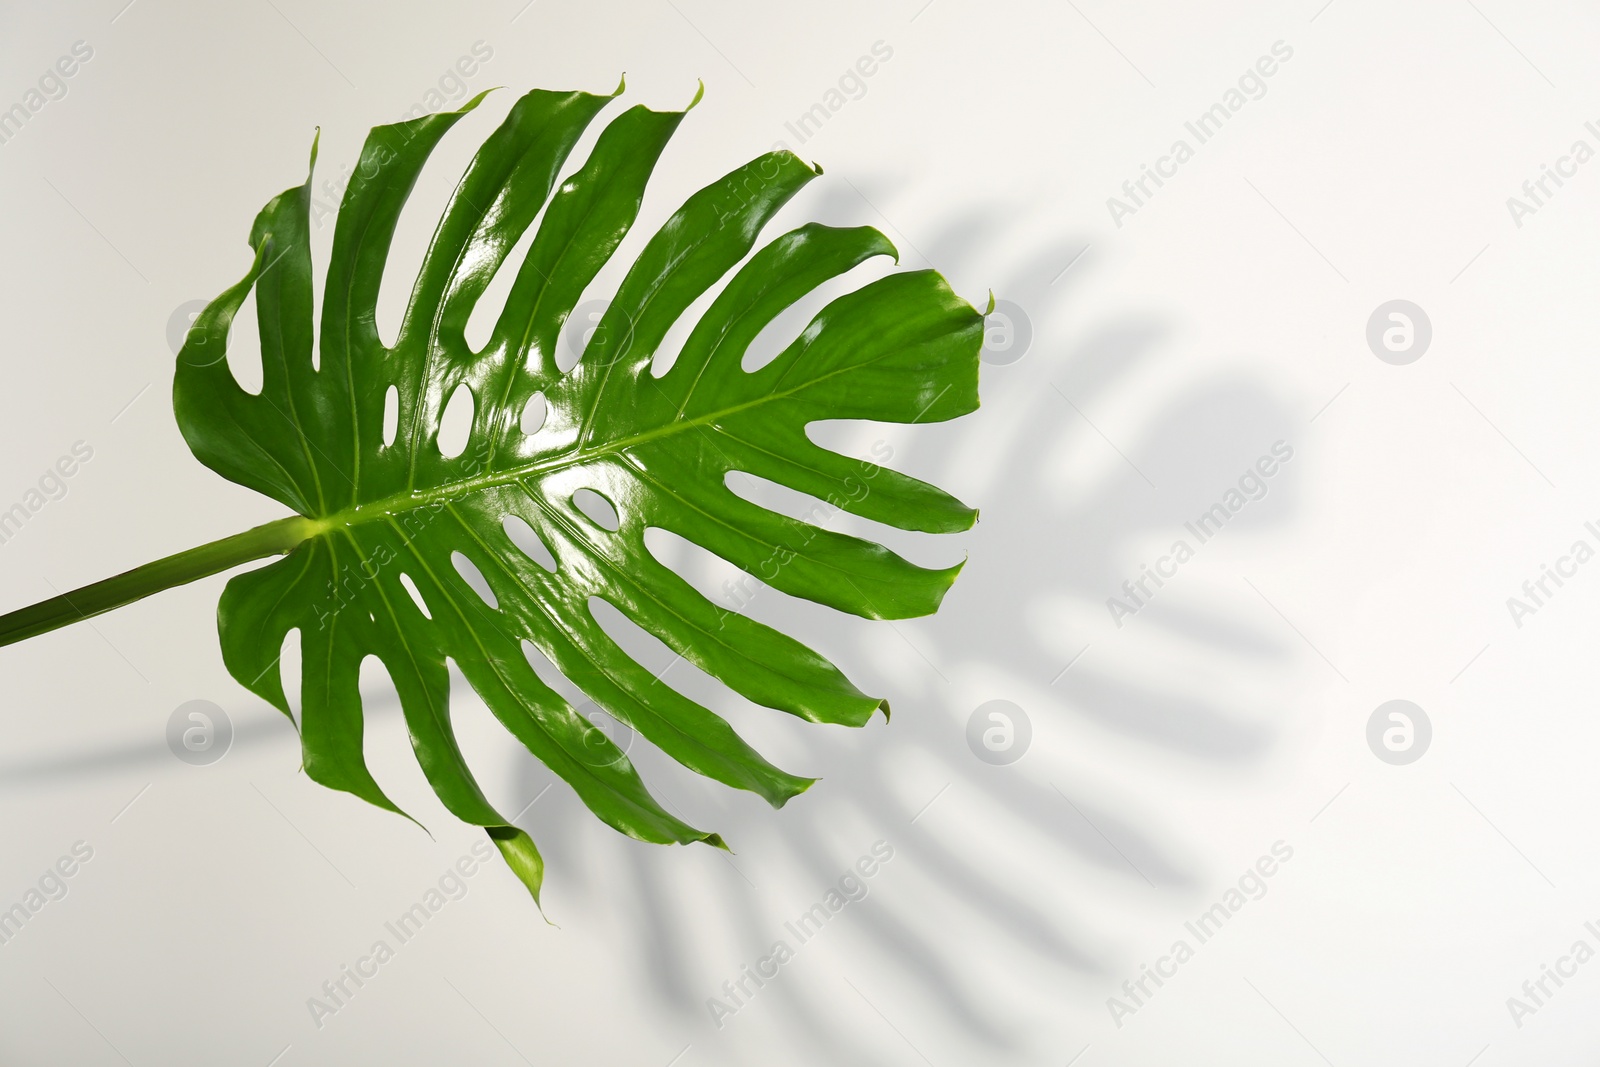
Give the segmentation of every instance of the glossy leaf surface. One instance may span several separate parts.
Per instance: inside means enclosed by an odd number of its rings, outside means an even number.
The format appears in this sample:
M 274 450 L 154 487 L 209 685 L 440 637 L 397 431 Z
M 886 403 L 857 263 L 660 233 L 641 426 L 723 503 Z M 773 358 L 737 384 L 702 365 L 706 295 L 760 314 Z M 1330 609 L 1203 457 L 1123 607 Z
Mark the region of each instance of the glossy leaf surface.
M 804 428 L 816 420 L 942 421 L 975 409 L 982 317 L 931 270 L 894 273 L 830 302 L 779 357 L 752 373 L 740 361 L 762 327 L 822 283 L 894 248 L 876 229 L 803 226 L 752 252 L 768 219 L 819 172 L 785 151 L 764 155 L 698 191 L 643 245 L 574 367 L 563 373 L 555 357 L 567 316 L 638 218 L 651 172 L 685 113 L 629 108 L 610 120 L 581 164 L 567 168 L 574 145 L 612 97 L 536 90 L 519 99 L 472 160 L 439 219 L 393 345 L 381 341 L 374 312 L 398 217 L 431 150 L 475 106 L 372 130 L 338 212 L 317 330 L 310 245 L 311 180 L 272 199 L 251 229 L 252 269 L 201 313 L 180 355 L 173 396 L 180 428 L 197 457 L 225 477 L 275 498 L 313 522 L 311 535 L 280 560 L 230 579 L 218 607 L 223 660 L 239 682 L 289 714 L 278 662 L 287 633 L 300 631 L 303 764 L 311 779 L 398 811 L 367 769 L 358 678 L 362 659 L 377 656 L 395 684 L 418 762 L 446 808 L 486 829 L 537 899 L 543 865 L 531 840 L 488 801 L 464 759 L 451 725 L 447 663 L 452 661 L 505 727 L 615 829 L 647 842 L 721 841 L 664 810 L 614 743 L 539 677 L 529 658 L 542 656 L 595 703 L 687 768 L 780 805 L 812 783 L 765 761 L 721 717 L 658 681 L 605 633 L 592 606 L 601 600 L 752 702 L 815 722 L 861 725 L 885 702 L 860 691 L 830 662 L 784 634 L 712 603 L 645 549 L 646 528 L 669 530 L 787 593 L 866 618 L 894 619 L 933 613 L 960 568 L 921 569 L 881 546 L 757 507 L 726 488 L 728 472 L 745 471 L 906 531 L 966 530 L 976 513 L 935 486 L 813 445 Z M 260 335 L 263 386 L 254 394 L 239 386 L 225 359 L 231 320 L 253 289 Z M 468 346 L 466 322 L 503 263 L 516 279 L 482 350 Z M 727 277 L 664 376 L 650 371 L 658 346 L 691 304 Z M 445 410 L 461 388 L 472 396 L 466 449 L 447 457 L 438 440 Z M 505 259 L 535 220 L 538 227 L 520 264 Z M 521 428 L 530 402 L 546 412 L 534 433 Z M 583 506 L 586 491 L 600 495 L 615 515 Z

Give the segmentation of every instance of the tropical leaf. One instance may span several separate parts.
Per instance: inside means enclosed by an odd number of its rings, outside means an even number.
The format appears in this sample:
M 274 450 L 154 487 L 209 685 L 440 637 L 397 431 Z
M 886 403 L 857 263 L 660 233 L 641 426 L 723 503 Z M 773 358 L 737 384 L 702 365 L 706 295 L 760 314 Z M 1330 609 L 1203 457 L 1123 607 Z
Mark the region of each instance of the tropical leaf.
M 392 346 L 379 339 L 375 308 L 398 217 L 432 149 L 481 96 L 459 110 L 372 129 L 338 212 L 321 308 L 319 361 L 314 359 L 310 178 L 269 201 L 251 228 L 252 268 L 199 315 L 178 358 L 173 405 L 193 454 L 222 476 L 281 501 L 297 514 L 264 551 L 288 555 L 228 581 L 217 611 L 224 664 L 239 682 L 289 715 L 278 659 L 288 633 L 300 632 L 302 760 L 311 779 L 398 812 L 366 766 L 358 676 L 363 657 L 377 656 L 394 682 L 419 764 L 442 802 L 458 819 L 484 827 L 537 900 L 544 866 L 532 841 L 491 804 L 475 780 L 452 730 L 447 662 L 453 662 L 507 730 L 572 787 L 599 819 L 643 842 L 723 842 L 665 811 L 623 752 L 537 673 L 530 657 L 543 657 L 595 703 L 687 768 L 780 805 L 813 783 L 770 764 L 717 715 L 657 680 L 606 634 L 591 606 L 601 600 L 748 700 L 814 722 L 860 726 L 887 702 L 862 692 L 835 666 L 791 637 L 712 603 L 644 547 L 647 527 L 671 531 L 786 593 L 873 620 L 931 614 L 961 568 L 921 569 L 882 546 L 766 510 L 729 491 L 729 472 L 747 472 L 904 530 L 944 533 L 970 528 L 977 514 L 940 488 L 814 445 L 805 428 L 818 420 L 942 421 L 975 410 L 982 316 L 931 270 L 896 272 L 830 302 L 776 359 L 752 372 L 740 365 L 749 344 L 780 313 L 823 283 L 895 248 L 876 229 L 804 225 L 751 252 L 766 222 L 819 172 L 786 151 L 763 155 L 693 194 L 643 246 L 574 367 L 558 369 L 557 340 L 576 303 L 636 221 L 652 170 L 685 114 L 632 107 L 608 122 L 581 166 L 560 177 L 576 142 L 613 96 L 535 90 L 522 97 L 478 151 L 443 209 Z M 514 245 L 539 220 L 487 344 L 475 352 L 466 340 L 467 321 Z M 226 360 L 231 320 L 253 290 L 259 327 L 263 384 L 252 394 L 237 382 Z M 690 305 L 732 270 L 664 376 L 650 369 L 660 343 Z M 438 440 L 446 403 L 464 386 L 474 401 L 465 451 L 446 457 Z M 530 403 L 547 414 L 533 433 L 522 429 Z M 579 505 L 587 489 L 614 511 Z

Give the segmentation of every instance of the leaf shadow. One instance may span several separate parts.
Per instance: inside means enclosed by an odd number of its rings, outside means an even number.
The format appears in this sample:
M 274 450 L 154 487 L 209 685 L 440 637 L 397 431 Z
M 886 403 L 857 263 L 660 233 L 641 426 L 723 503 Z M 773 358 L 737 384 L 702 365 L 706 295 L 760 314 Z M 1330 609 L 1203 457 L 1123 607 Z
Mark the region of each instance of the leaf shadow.
M 1122 628 L 1110 625 L 1104 605 L 1154 542 L 1204 510 L 1261 451 L 1288 431 L 1292 413 L 1266 389 L 1243 375 L 1217 377 L 1151 396 L 1148 382 L 1174 338 L 1159 316 L 1079 313 L 1074 297 L 1089 284 L 1099 258 L 1085 240 L 1066 239 L 1016 257 L 995 293 L 1022 306 L 1032 319 L 1033 349 L 1017 363 L 983 368 L 984 410 L 950 425 L 915 428 L 919 441 L 893 464 L 981 505 L 982 522 L 966 539 L 970 562 L 937 617 L 893 624 L 844 619 L 765 589 L 748 610 L 833 657 L 866 690 L 892 696 L 894 724 L 854 732 L 808 726 L 774 728 L 779 765 L 825 779 L 780 813 L 694 778 L 641 742 L 630 753 L 655 793 L 693 822 L 720 830 L 741 854 L 698 857 L 637 844 L 595 826 L 569 791 L 559 790 L 524 824 L 541 844 L 552 872 L 547 900 L 577 904 L 637 968 L 665 1011 L 683 1021 L 684 1038 L 723 1049 L 737 1063 L 743 1012 L 757 1007 L 806 1062 L 882 1062 L 876 1048 L 915 1043 L 912 1012 L 932 1013 L 993 1055 L 1021 1053 L 1023 1028 L 1048 1034 L 1059 1025 L 1017 999 L 1040 981 L 1100 998 L 1120 980 L 1121 946 L 1101 930 L 1112 897 L 1149 911 L 1199 896 L 1205 885 L 1195 846 L 1156 803 L 1142 802 L 1136 782 L 1175 763 L 1222 777 L 1263 759 L 1280 733 L 1271 686 L 1296 653 L 1256 615 L 1199 587 L 1160 595 Z M 738 980 L 824 894 L 875 837 L 894 844 L 882 885 L 840 913 L 849 929 L 822 953 L 794 944 L 796 959 L 763 984 Z M 1037 733 L 1028 759 L 992 767 L 970 751 L 964 733 L 973 690 L 1026 702 Z M 985 251 L 994 218 L 960 217 L 903 260 L 956 266 Z M 871 200 L 835 189 L 808 216 L 836 224 L 885 224 Z M 1296 507 L 1292 487 L 1279 486 L 1253 505 L 1246 524 L 1258 530 L 1286 521 Z M 733 717 L 726 701 L 690 667 L 666 665 L 672 685 Z M 982 811 L 991 838 L 1021 841 L 1036 851 L 1012 852 L 945 826 L 960 812 Z M 1138 629 L 1148 636 L 1154 660 L 1089 652 Z M 1051 471 L 1052 458 L 1076 453 L 1104 462 L 1065 481 Z M 1120 762 L 1088 772 L 1070 748 L 1085 739 Z M 1015 984 L 990 984 L 995 967 L 971 967 L 977 950 L 1015 970 Z M 554 779 L 541 765 L 519 760 L 525 796 Z M 1195 660 L 1242 685 L 1194 685 Z M 1107 431 L 1109 409 L 1136 429 Z M 716 1020 L 712 997 L 736 1010 Z

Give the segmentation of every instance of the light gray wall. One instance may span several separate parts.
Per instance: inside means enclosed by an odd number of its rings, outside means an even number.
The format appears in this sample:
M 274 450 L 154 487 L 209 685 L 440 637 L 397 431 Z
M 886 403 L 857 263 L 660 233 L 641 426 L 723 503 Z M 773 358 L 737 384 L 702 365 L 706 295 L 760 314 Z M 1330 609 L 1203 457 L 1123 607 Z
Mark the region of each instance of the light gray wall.
M 980 527 L 950 540 L 890 539 L 918 561 L 970 560 L 937 618 L 872 625 L 763 592 L 748 607 L 829 653 L 896 712 L 858 732 L 778 721 L 674 665 L 664 677 L 711 700 L 781 764 L 824 779 L 781 813 L 701 781 L 635 744 L 644 776 L 669 804 L 725 834 L 735 853 L 643 846 L 610 832 L 505 737 L 458 678 L 457 723 L 495 801 L 521 816 L 548 859 L 547 926 L 506 871 L 488 865 L 333 1016 L 315 1020 L 307 1001 L 361 956 L 480 836 L 446 816 L 416 769 L 387 679 L 369 676 L 370 757 L 380 780 L 435 836 L 306 780 L 290 725 L 227 678 L 213 631 L 220 576 L 0 653 L 0 908 L 19 901 L 76 844 L 92 856 L 0 951 L 0 1059 L 17 1064 L 1040 1064 L 1575 1064 L 1600 1041 L 1600 962 L 1524 994 L 1579 941 L 1600 950 L 1595 688 L 1600 563 L 1588 563 L 1517 619 L 1506 602 L 1580 540 L 1600 548 L 1595 294 L 1600 291 L 1600 161 L 1529 198 L 1521 189 L 1582 142 L 1600 151 L 1600 13 L 1575 2 L 1044 3 L 931 0 L 774 6 L 703 0 L 458 5 L 98 0 L 0 9 L 0 109 L 19 101 L 80 40 L 94 53 L 0 150 L 0 511 L 21 500 L 77 442 L 93 454 L 0 550 L 0 606 L 8 609 L 277 516 L 278 506 L 214 476 L 189 455 L 169 411 L 173 314 L 242 277 L 254 211 L 301 176 L 314 128 L 322 128 L 320 174 L 335 182 L 369 126 L 401 117 L 478 41 L 493 50 L 466 88 L 506 85 L 450 136 L 413 195 L 382 310 L 392 324 L 442 198 L 478 141 L 527 87 L 610 89 L 626 70 L 629 101 L 681 108 L 703 77 L 708 92 L 667 152 L 624 259 L 688 192 L 781 140 L 827 169 L 770 230 L 811 219 L 880 226 L 912 269 L 933 265 L 980 307 L 989 290 L 1021 310 L 1031 342 L 990 353 L 980 413 L 948 426 L 831 429 L 838 448 L 894 447 L 895 462 L 982 507 Z M 194 767 L 168 750 L 168 718 L 191 699 L 220 705 L 235 735 L 225 759 Z M 1423 309 L 1433 337 L 1420 359 L 1395 366 L 1368 347 L 1368 318 L 1397 298 Z M 1024 709 L 1032 735 L 1022 759 L 992 766 L 967 741 L 975 709 L 997 699 Z M 1395 698 L 1423 709 L 1432 743 L 1415 763 L 1391 765 L 1368 742 L 1369 718 Z M 894 851 L 853 902 L 803 945 L 786 929 L 879 841 Z M 1184 529 L 1280 441 L 1294 453 L 1205 545 Z M 1106 602 L 1184 538 L 1197 550 L 1133 616 L 1115 619 Z M 783 939 L 795 954 L 765 987 L 736 1004 L 721 988 Z M 1278 47 L 1206 144 L 1186 129 Z M 1205 944 L 1188 927 L 1243 879 L 1249 895 Z M 893 53 L 851 96 L 828 93 L 877 41 Z M 786 126 L 817 104 L 838 106 L 804 144 Z M 1171 176 L 1128 196 L 1145 163 Z M 1125 993 L 1148 963 L 1171 976 Z M 714 591 L 729 576 L 683 558 Z M 708 997 L 739 1009 L 714 1023 Z M 1161 162 L 1182 138 L 1193 158 Z

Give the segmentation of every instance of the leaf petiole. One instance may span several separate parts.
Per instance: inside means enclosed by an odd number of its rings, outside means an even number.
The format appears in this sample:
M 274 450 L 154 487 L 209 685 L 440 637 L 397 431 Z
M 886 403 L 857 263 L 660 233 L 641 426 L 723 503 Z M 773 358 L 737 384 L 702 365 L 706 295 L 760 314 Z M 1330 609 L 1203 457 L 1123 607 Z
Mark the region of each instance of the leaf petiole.
M 148 563 L 102 581 L 97 582 L 0 616 L 0 646 L 11 644 L 92 617 L 172 587 L 188 583 L 263 557 L 285 554 L 325 528 L 321 521 L 294 515 Z

